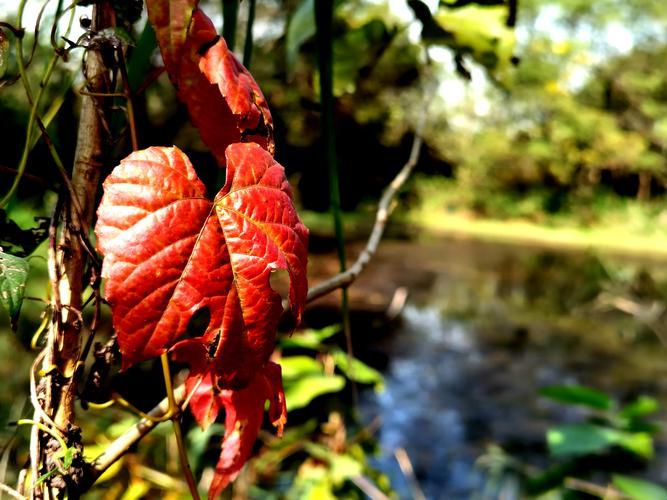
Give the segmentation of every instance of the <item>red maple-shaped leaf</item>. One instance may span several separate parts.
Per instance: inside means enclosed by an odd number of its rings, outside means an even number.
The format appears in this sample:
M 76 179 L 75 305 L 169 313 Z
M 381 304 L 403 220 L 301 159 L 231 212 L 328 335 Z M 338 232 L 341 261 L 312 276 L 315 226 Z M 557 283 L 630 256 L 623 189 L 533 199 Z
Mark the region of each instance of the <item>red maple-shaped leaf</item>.
M 123 358 L 123 368 L 159 355 L 173 346 L 183 335 L 192 316 L 201 308 L 209 308 L 210 322 L 203 337 L 196 340 L 213 361 L 219 386 L 244 387 L 268 360 L 273 348 L 275 332 L 282 309 L 280 295 L 271 288 L 270 275 L 273 270 L 287 270 L 290 278 L 289 298 L 294 314 L 300 318 L 306 294 L 307 230 L 300 221 L 292 203 L 291 192 L 282 168 L 264 149 L 253 143 L 237 143 L 227 147 L 227 182 L 212 202 L 206 198 L 204 187 L 186 156 L 176 148 L 151 148 L 130 154 L 106 179 L 95 230 L 100 251 L 104 256 L 102 275 L 106 278 L 105 296 L 112 309 L 113 321 Z M 202 370 L 205 358 L 194 368 Z
M 187 106 L 192 121 L 198 129 L 203 140 L 221 165 L 225 165 L 225 151 L 228 145 L 237 142 L 256 142 L 273 155 L 274 147 L 272 118 L 263 94 L 252 76 L 228 48 L 223 38 L 219 36 L 212 22 L 196 5 L 192 0 L 175 2 L 176 7 L 163 0 L 147 0 L 149 18 L 156 30 L 158 42 L 170 78 L 176 87 L 178 96 Z M 184 33 L 182 18 L 176 19 L 172 13 L 177 10 L 188 12 L 189 25 Z

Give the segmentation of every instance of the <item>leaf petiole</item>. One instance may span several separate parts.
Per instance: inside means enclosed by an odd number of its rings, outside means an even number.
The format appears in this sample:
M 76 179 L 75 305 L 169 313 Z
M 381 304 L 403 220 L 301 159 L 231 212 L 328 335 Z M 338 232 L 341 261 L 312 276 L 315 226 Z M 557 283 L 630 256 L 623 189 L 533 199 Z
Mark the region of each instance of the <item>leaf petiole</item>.
M 174 434 L 176 439 L 181 466 L 190 492 L 194 500 L 200 500 L 197 488 L 187 456 L 187 452 L 179 419 L 180 413 L 180 409 L 176 402 L 169 365 L 168 354 L 166 352 L 161 355 L 161 361 L 165 383 L 165 387 L 169 404 L 169 408 L 166 414 L 171 414 L 171 419 L 173 424 Z

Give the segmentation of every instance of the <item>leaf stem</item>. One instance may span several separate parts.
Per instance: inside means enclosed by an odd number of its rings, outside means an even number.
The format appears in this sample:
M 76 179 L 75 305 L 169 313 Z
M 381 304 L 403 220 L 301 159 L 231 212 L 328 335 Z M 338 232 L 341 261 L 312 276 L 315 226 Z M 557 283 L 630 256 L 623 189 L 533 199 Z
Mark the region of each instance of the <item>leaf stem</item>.
M 200 500 L 200 498 L 195 480 L 188 460 L 186 448 L 178 414 L 172 420 L 174 432 L 176 439 L 181 466 L 190 492 L 194 500 Z
M 176 401 L 169 365 L 168 354 L 166 352 L 161 355 L 161 361 L 169 408 L 168 413 L 170 413 L 177 445 L 182 470 L 192 497 L 196 500 L 200 499 L 197 488 L 187 456 L 187 452 L 180 423 L 180 408 Z
M 117 50 L 121 75 L 124 92 L 123 93 L 126 101 L 127 113 L 127 117 L 133 151 L 137 151 L 139 149 L 136 126 L 133 103 L 133 97 L 131 88 L 124 54 L 121 48 Z
M 56 65 L 59 58 L 56 54 L 50 61 L 43 79 L 41 83 L 36 97 L 33 102 L 30 113 L 26 133 L 26 137 L 23 152 L 17 170 L 17 174 L 13 181 L 9 190 L 0 201 L 0 207 L 4 207 L 10 201 L 17 189 L 21 178 L 25 170 L 29 153 L 30 152 L 32 140 L 31 140 L 33 128 L 36 120 L 38 107 L 45 89 Z M 30 99 L 30 88 L 26 78 L 26 92 Z M 26 77 L 24 69 L 20 69 L 22 74 L 21 78 L 25 79 Z M 19 69 L 23 66 L 19 63 Z M 18 60 L 21 61 L 21 55 Z M 19 38 L 19 45 L 21 43 Z
M 28 156 L 36 142 L 32 139 L 33 127 L 36 121 L 52 157 L 71 195 L 72 195 L 72 187 L 65 169 L 38 113 L 39 104 L 44 91 L 47 86 L 60 55 L 56 52 L 49 64 L 40 85 L 36 99 L 33 99 L 32 89 L 27 75 L 23 52 L 23 37 L 16 37 L 17 49 L 17 63 L 20 77 L 24 87 L 28 101 L 32 104 L 26 134 L 26 139 L 23 152 L 10 190 L 0 201 L 0 208 L 8 203 L 18 187 L 27 165 Z M 21 26 L 26 0 L 22 0 L 19 5 L 18 16 L 18 25 Z M 66 34 L 70 32 L 75 11 L 72 9 Z M 58 7 L 60 10 L 60 1 Z

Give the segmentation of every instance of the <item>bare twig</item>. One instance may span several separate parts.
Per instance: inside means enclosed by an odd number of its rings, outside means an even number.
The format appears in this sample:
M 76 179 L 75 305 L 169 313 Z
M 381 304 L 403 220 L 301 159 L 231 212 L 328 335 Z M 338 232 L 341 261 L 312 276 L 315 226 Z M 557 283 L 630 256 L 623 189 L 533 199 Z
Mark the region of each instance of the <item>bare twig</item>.
M 389 500 L 389 497 L 382 492 L 369 478 L 363 475 L 351 476 L 350 480 L 365 494 L 372 500 Z
M 129 128 L 133 151 L 137 151 L 139 149 L 135 119 L 134 115 L 133 98 L 132 91 L 130 87 L 124 52 L 121 47 L 116 50 L 119 63 L 123 87 L 124 92 L 123 92 L 126 103 L 126 114 Z
M 23 175 L 23 179 L 39 185 L 42 187 L 49 187 L 49 183 L 45 180 L 40 177 L 31 174 L 25 173 Z M 13 177 L 18 174 L 18 170 L 13 168 L 2 165 L 0 165 L 0 174 L 7 174 Z
M 142 419 L 114 441 L 106 448 L 104 452 L 95 459 L 92 465 L 91 470 L 90 485 L 109 467 L 128 452 L 131 447 L 147 434 L 161 422 L 159 418 L 169 411 L 169 400 L 166 398 L 155 407 L 148 413 L 151 419 Z M 185 384 L 182 384 L 173 390 L 175 402 L 178 406 L 182 408 L 186 398 Z
M 17 28 L 8 22 L 0 21 L 0 28 L 3 28 L 8 30 L 12 32 L 12 33 L 15 37 L 20 38 L 24 36 L 25 32 L 26 31 L 22 28 Z
M 25 500 L 26 498 L 25 496 L 19 493 L 19 492 L 5 484 L 1 483 L 0 484 L 0 490 L 5 493 L 9 494 L 11 497 L 16 498 L 21 500 Z
M 604 486 L 577 478 L 571 477 L 567 477 L 564 483 L 565 487 L 569 489 L 593 495 L 605 500 L 628 500 L 632 497 L 628 496 L 609 485 L 608 486 Z
M 408 483 L 414 500 L 426 500 L 424 494 L 415 475 L 414 470 L 407 451 L 403 448 L 398 448 L 393 452 L 400 468 Z
M 311 302 L 339 288 L 349 286 L 359 276 L 376 252 L 383 235 L 386 225 L 393 208 L 392 203 L 397 193 L 409 177 L 418 160 L 422 142 L 422 136 L 425 124 L 426 112 L 421 117 L 415 132 L 409 159 L 383 193 L 379 203 L 373 228 L 370 236 L 364 249 L 352 266 L 343 272 L 309 289 L 306 301 Z

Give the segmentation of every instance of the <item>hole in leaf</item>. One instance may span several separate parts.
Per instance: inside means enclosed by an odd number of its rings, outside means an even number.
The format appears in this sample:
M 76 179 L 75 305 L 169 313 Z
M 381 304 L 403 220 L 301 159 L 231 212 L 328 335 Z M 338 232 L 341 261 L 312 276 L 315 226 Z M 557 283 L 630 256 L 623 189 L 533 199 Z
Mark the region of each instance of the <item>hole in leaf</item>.
M 287 270 L 281 269 L 276 269 L 271 271 L 270 278 L 270 285 L 273 290 L 279 294 L 283 303 L 288 300 L 289 292 L 290 279 L 289 274 Z
M 186 336 L 189 338 L 196 338 L 202 336 L 207 329 L 211 319 L 210 309 L 206 305 L 195 312 L 188 323 L 186 330 Z
M 208 348 L 208 353 L 207 353 L 209 358 L 213 358 L 215 356 L 220 340 L 221 335 L 221 331 L 219 330 L 216 334 L 215 338 L 209 343 Z

